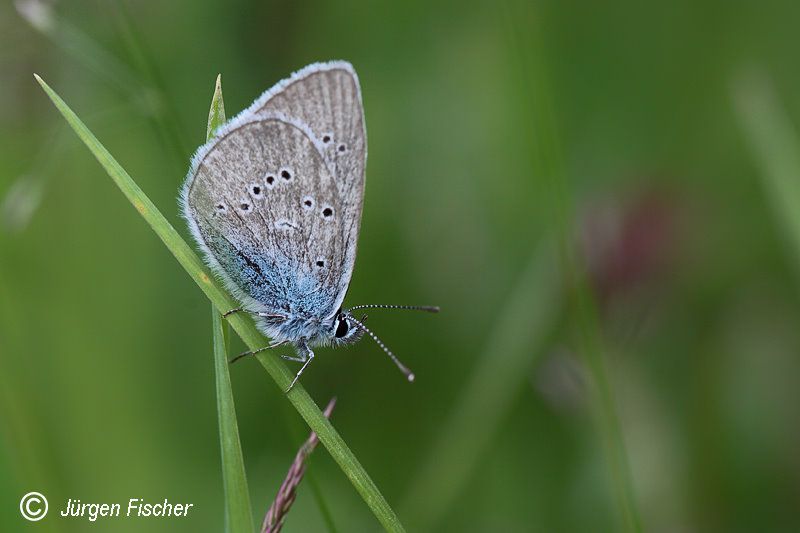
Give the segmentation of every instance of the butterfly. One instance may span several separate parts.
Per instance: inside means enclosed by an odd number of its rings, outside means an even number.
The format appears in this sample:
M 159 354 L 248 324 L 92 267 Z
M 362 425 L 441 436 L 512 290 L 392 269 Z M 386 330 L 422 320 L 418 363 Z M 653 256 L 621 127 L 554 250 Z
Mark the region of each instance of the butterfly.
M 410 382 L 415 377 L 364 323 L 366 316 L 357 319 L 352 312 L 368 308 L 408 309 L 438 312 L 438 306 L 366 305 L 342 308 L 355 263 L 364 194 L 367 147 L 364 113 L 358 76 L 350 63 L 342 61 L 310 64 L 268 90 L 249 107 L 219 129 L 194 155 L 179 201 L 182 214 L 208 265 L 242 305 L 235 310 L 251 313 L 259 330 L 272 340 L 271 344 L 247 355 L 286 344 L 294 345 L 297 356 L 281 356 L 302 364 L 286 392 L 293 387 L 314 356 L 313 347 L 328 345 L 337 346 L 357 342 L 366 332 L 396 364 Z

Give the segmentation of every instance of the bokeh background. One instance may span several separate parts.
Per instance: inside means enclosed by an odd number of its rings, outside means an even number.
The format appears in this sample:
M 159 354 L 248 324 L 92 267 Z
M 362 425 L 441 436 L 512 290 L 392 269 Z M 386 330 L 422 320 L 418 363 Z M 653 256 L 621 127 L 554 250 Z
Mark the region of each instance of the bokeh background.
M 369 141 L 366 198 L 358 259 L 347 302 L 440 304 L 438 316 L 373 312 L 369 323 L 415 372 L 419 380 L 410 386 L 369 340 L 347 350 L 321 350 L 302 382 L 320 405 L 337 395 L 334 423 L 410 531 L 630 531 L 616 492 L 629 486 L 643 529 L 656 532 L 796 531 L 800 523 L 800 217 L 800 73 L 797 60 L 799 4 L 792 2 L 517 2 L 448 2 L 74 1 L 17 0 L 0 5 L 0 524 L 0 530 L 85 531 L 88 522 L 50 517 L 34 525 L 21 521 L 16 505 L 23 493 L 37 489 L 49 497 L 52 511 L 69 497 L 91 502 L 170 499 L 196 505 L 187 519 L 102 522 L 105 531 L 218 531 L 224 523 L 208 302 L 61 119 L 31 76 L 36 71 L 64 98 L 185 236 L 175 200 L 193 150 L 203 142 L 214 78 L 220 72 L 229 117 L 278 80 L 310 62 L 338 58 L 353 62 L 361 78 Z M 242 442 L 256 518 L 259 522 L 308 430 L 260 365 L 249 359 L 231 367 Z M 381 527 L 322 447 L 311 462 L 285 531 L 374 531 Z M 621 427 L 630 482 L 613 440 Z

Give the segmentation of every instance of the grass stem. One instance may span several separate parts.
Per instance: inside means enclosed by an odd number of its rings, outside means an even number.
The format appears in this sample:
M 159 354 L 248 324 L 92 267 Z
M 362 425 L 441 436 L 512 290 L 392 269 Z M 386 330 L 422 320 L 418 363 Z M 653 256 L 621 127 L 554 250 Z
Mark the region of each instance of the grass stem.
M 431 451 L 407 494 L 403 507 L 409 515 L 414 517 L 414 526 L 420 530 L 436 530 L 439 523 L 465 484 L 483 454 L 490 446 L 515 399 L 530 376 L 530 371 L 542 351 L 543 340 L 562 314 L 562 283 L 555 263 L 552 242 L 547 241 L 540 246 L 533 255 L 528 266 L 511 292 L 487 339 L 487 343 L 452 411 L 452 415 L 443 423 Z M 457 446 L 458 453 L 452 453 Z
M 779 229 L 791 246 L 796 273 L 800 280 L 800 139 L 795 126 L 789 119 L 786 110 L 782 105 L 769 79 L 761 72 L 751 71 L 740 76 L 734 83 L 732 89 L 735 108 L 743 132 L 758 165 L 770 205 L 775 215 Z
M 228 355 L 228 324 L 213 305 L 211 307 L 213 348 L 222 468 L 225 503 L 225 530 L 229 533 L 235 533 L 241 531 L 254 531 L 254 524 L 250 498 L 239 434 L 229 370 Z M 224 103 L 221 86 L 221 76 L 217 76 L 209 113 L 206 136 L 207 140 L 212 138 L 215 130 L 225 122 Z
M 521 87 L 520 108 L 531 118 L 527 123 L 527 134 L 531 148 L 531 167 L 536 176 L 542 180 L 552 207 L 552 218 L 558 236 L 561 271 L 570 290 L 569 299 L 571 317 L 575 324 L 580 340 L 579 350 L 591 376 L 591 390 L 607 464 L 611 475 L 613 493 L 625 530 L 636 533 L 642 531 L 641 521 L 634 493 L 621 426 L 617 415 L 615 401 L 606 366 L 603 342 L 594 304 L 594 297 L 583 265 L 575 247 L 574 209 L 569 192 L 558 135 L 556 131 L 555 109 L 549 85 L 540 20 L 527 4 L 519 8 L 509 0 L 506 4 L 506 15 L 512 53 L 516 56 Z

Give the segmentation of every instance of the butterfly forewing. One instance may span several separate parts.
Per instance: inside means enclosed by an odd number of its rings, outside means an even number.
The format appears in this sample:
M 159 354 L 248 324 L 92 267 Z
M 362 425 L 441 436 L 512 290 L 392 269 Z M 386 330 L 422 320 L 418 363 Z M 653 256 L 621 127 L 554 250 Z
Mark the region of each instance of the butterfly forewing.
M 263 113 L 224 132 L 195 164 L 194 173 L 190 175 L 185 194 L 185 211 L 196 237 L 204 245 L 212 265 L 249 310 L 292 316 L 326 318 L 332 315 L 340 304 L 349 279 L 348 248 L 354 245 L 354 238 L 341 223 L 345 210 L 333 173 L 312 138 L 313 134 L 303 123 L 284 116 L 268 116 Z
M 345 62 L 330 62 L 306 67 L 272 89 L 254 105 L 253 110 L 257 115 L 279 112 L 305 123 L 317 139 L 324 157 L 335 178 L 336 187 L 343 209 L 340 221 L 348 240 L 346 268 L 342 273 L 343 291 L 347 288 L 355 259 L 356 243 L 360 225 L 363 200 L 367 149 L 364 116 L 359 81 L 352 66 Z

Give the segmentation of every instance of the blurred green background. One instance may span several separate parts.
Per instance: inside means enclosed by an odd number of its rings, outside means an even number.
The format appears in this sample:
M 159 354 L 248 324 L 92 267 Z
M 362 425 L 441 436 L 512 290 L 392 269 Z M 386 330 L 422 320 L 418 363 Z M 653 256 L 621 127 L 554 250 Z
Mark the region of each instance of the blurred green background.
M 36 71 L 69 103 L 184 236 L 175 201 L 193 150 L 203 142 L 214 78 L 222 72 L 226 109 L 231 117 L 274 83 L 311 61 L 351 60 L 361 79 L 369 142 L 366 198 L 356 268 L 346 303 L 438 303 L 440 316 L 371 312 L 369 323 L 419 378 L 410 386 L 368 339 L 348 350 L 321 349 L 302 382 L 319 405 L 338 396 L 333 422 L 410 531 L 626 531 L 615 487 L 625 487 L 625 468 L 609 466 L 603 441 L 615 431 L 596 378 L 606 376 L 629 462 L 634 509 L 646 530 L 657 532 L 796 531 L 800 524 L 800 218 L 800 148 L 794 126 L 800 119 L 797 25 L 800 4 L 792 2 L 504 2 L 310 2 L 206 1 L 50 2 L 18 0 L 0 5 L 0 526 L 0 530 L 85 531 L 88 522 L 52 516 L 68 497 L 88 502 L 124 502 L 133 497 L 195 503 L 189 517 L 179 520 L 112 520 L 96 526 L 108 531 L 217 531 L 223 527 L 223 503 L 208 302 L 73 134 L 31 77 Z M 255 516 L 259 523 L 308 429 L 260 365 L 249 359 L 230 368 Z M 285 531 L 327 531 L 321 508 L 328 508 L 337 531 L 375 531 L 379 525 L 322 446 L 313 457 Z M 50 498 L 51 517 L 29 525 L 17 513 L 18 498 L 34 489 Z M 580 313 L 580 295 L 583 264 L 597 312 Z M 575 242 L 574 253 L 558 254 L 551 239 Z M 600 356 L 606 371 L 588 370 Z

